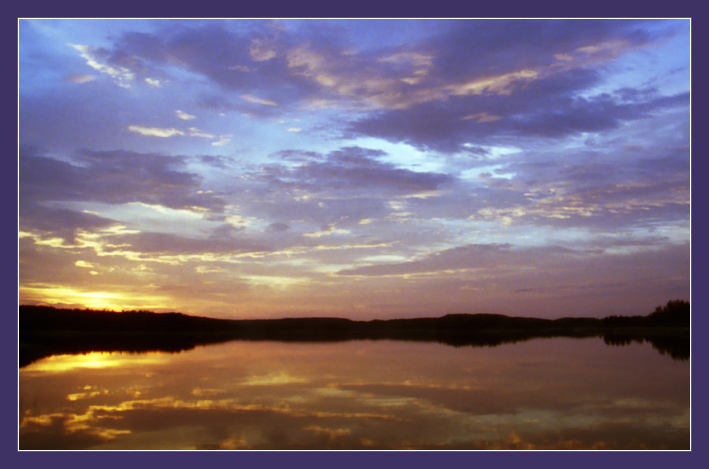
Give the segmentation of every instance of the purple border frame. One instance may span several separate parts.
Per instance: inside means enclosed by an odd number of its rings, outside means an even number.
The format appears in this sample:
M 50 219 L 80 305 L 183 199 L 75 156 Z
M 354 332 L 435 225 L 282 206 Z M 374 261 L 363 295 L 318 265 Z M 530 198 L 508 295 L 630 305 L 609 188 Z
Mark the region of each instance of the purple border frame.
M 539 466 L 554 467 L 595 468 L 599 466 L 626 467 L 640 466 L 653 469 L 706 467 L 706 432 L 704 428 L 706 377 L 701 373 L 692 373 L 692 450 L 688 452 L 526 452 L 280 452 L 38 452 L 18 452 L 17 447 L 17 239 L 10 229 L 1 234 L 8 247 L 0 251 L 2 262 L 2 304 L 7 323 L 3 328 L 4 340 L 0 341 L 3 376 L 16 376 L 1 389 L 6 404 L 2 405 L 1 446 L 4 466 L 12 468 L 81 467 L 99 466 L 103 469 L 124 468 L 130 465 L 145 467 L 166 464 L 175 469 L 190 469 L 197 465 L 208 463 L 243 467 L 292 468 L 332 467 L 353 468 L 365 465 L 428 467 L 454 463 L 467 465 L 490 464 L 496 467 Z M 83 0 L 70 3 L 42 0 L 23 5 L 12 3 L 3 5 L 1 34 L 6 45 L 3 57 L 7 63 L 17 63 L 17 49 L 10 44 L 17 44 L 17 19 L 23 17 L 63 18 L 73 17 L 313 17 L 491 17 L 692 18 L 692 40 L 698 59 L 693 61 L 693 77 L 703 77 L 706 63 L 700 58 L 705 31 L 700 2 L 686 0 L 657 3 L 637 0 L 615 1 L 605 0 L 581 4 L 553 0 L 544 3 L 521 1 L 489 3 L 450 1 L 427 4 L 400 1 L 347 4 L 286 2 L 279 0 L 275 4 L 246 4 L 227 2 L 172 3 L 129 0 L 114 4 Z M 11 92 L 2 93 L 3 132 L 8 154 L 4 156 L 1 186 L 3 216 L 17 223 L 17 175 L 16 140 L 17 96 L 13 102 Z M 703 289 L 694 288 L 692 324 L 693 340 L 707 325 Z M 701 243 L 693 246 L 693 281 L 701 286 L 704 274 L 696 259 L 703 259 L 706 249 Z M 693 175 L 706 173 L 707 165 L 700 139 L 699 151 L 693 146 Z M 705 342 L 692 340 L 692 364 L 702 363 L 706 353 Z M 692 98 L 692 108 L 702 110 L 706 93 L 698 80 Z M 706 192 L 703 185 L 694 185 L 693 201 L 700 208 Z M 7 89 L 17 89 L 17 75 L 6 73 L 2 78 Z M 693 233 L 704 232 L 704 221 L 695 207 Z M 703 113 L 694 112 L 693 128 L 702 130 Z

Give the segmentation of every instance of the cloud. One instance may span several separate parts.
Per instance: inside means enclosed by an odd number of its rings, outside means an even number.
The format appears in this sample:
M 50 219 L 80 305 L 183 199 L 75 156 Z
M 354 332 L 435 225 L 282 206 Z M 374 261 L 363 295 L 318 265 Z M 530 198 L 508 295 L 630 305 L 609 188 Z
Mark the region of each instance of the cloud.
M 468 103 L 479 110 L 443 117 L 446 123 L 483 112 L 502 121 L 510 112 L 489 112 L 487 102 L 494 97 L 515 95 L 538 82 L 557 82 L 566 75 L 588 72 L 591 64 L 607 62 L 650 44 L 663 37 L 660 32 L 651 34 L 642 29 L 648 22 L 618 21 L 518 21 L 482 20 L 478 21 L 442 21 L 435 24 L 443 29 L 439 34 L 393 47 L 372 48 L 363 54 L 352 44 L 356 41 L 335 28 L 279 28 L 270 23 L 256 23 L 247 33 L 230 29 L 228 22 L 198 22 L 152 33 L 128 33 L 116 39 L 111 49 L 100 51 L 116 70 L 167 71 L 167 66 L 175 64 L 205 77 L 226 90 L 236 91 L 242 99 L 252 104 L 286 109 L 293 105 L 309 108 L 325 106 L 390 112 L 412 110 L 410 117 L 452 100 L 477 97 L 482 99 Z M 366 132 L 366 120 L 350 129 L 368 135 L 383 136 Z M 230 44 L 229 48 L 214 50 L 211 44 Z M 398 141 L 416 140 L 415 133 Z M 398 115 L 386 114 L 381 122 Z M 470 44 L 476 44 L 475 54 L 471 53 Z M 473 122 L 491 122 L 483 117 Z M 544 102 L 544 95 L 535 103 Z
M 211 143 L 212 146 L 222 146 L 226 145 L 231 142 L 232 135 L 230 134 L 222 134 L 224 135 L 219 135 L 217 141 Z
M 270 100 L 261 98 L 247 94 L 245 95 L 241 95 L 241 98 L 251 103 L 259 104 L 267 106 L 276 106 L 278 105 L 274 102 Z
M 604 140 L 582 150 L 559 152 L 556 148 L 546 152 L 522 152 L 505 157 L 494 171 L 480 174 L 477 178 L 493 192 L 517 194 L 516 200 L 509 196 L 505 204 L 497 203 L 475 208 L 476 212 L 470 217 L 479 220 L 496 220 L 511 223 L 550 225 L 558 227 L 587 227 L 594 230 L 609 229 L 652 227 L 661 219 L 668 223 L 679 222 L 688 218 L 690 200 L 689 173 L 689 148 L 681 141 L 676 141 L 674 135 L 686 125 L 681 118 L 671 119 L 672 125 L 653 131 L 656 144 L 651 147 L 641 143 L 637 145 L 629 143 L 645 141 L 645 133 L 653 130 L 642 128 L 638 135 L 619 128 L 618 133 L 607 133 Z
M 230 29 L 228 22 L 196 22 L 150 33 L 127 33 L 117 38 L 110 50 L 102 50 L 101 54 L 118 70 L 165 70 L 168 64 L 176 64 L 205 77 L 224 88 L 238 91 L 242 97 L 264 105 L 299 103 L 306 106 L 326 102 L 339 107 L 353 106 L 364 109 L 405 109 L 432 101 L 439 102 L 458 96 L 490 94 L 509 95 L 535 81 L 586 67 L 593 63 L 606 62 L 643 47 L 662 37 L 659 33 L 651 34 L 642 29 L 648 22 L 618 21 L 519 21 L 481 20 L 477 21 L 442 21 L 435 23 L 443 32 L 394 47 L 378 47 L 361 54 L 355 44 L 355 38 L 348 37 L 339 29 L 321 24 L 321 28 L 279 28 L 268 22 L 256 23 L 246 33 Z M 215 52 L 212 44 L 231 44 Z M 383 23 L 372 23 L 370 27 L 385 27 Z M 470 44 L 476 44 L 475 54 L 471 53 Z
M 115 225 L 117 221 L 100 215 L 55 207 L 49 208 L 35 201 L 29 200 L 29 197 L 23 197 L 20 202 L 19 219 L 19 227 L 22 232 L 38 232 L 50 237 L 55 236 L 61 238 L 69 243 L 76 243 L 77 233 L 81 230 L 92 232 Z
M 86 65 L 99 72 L 110 76 L 117 85 L 123 88 L 130 88 L 130 82 L 134 81 L 136 74 L 126 67 L 115 67 L 101 62 L 95 50 L 91 47 L 86 45 L 72 44 L 67 45 L 80 52 L 80 56 L 86 60 Z
M 431 274 L 447 274 L 451 280 L 457 278 L 477 278 L 476 272 L 483 274 L 479 281 L 483 285 L 505 278 L 508 285 L 545 285 L 551 290 L 558 292 L 564 289 L 564 284 L 573 284 L 575 289 L 580 289 L 589 278 L 602 279 L 600 272 L 606 272 L 606 282 L 612 284 L 612 278 L 624 276 L 622 270 L 650 269 L 645 275 L 678 275 L 682 272 L 687 275 L 688 271 L 682 271 L 689 259 L 686 255 L 674 257 L 684 249 L 684 244 L 668 244 L 666 239 L 659 238 L 651 240 L 628 240 L 604 238 L 597 242 L 577 243 L 571 247 L 561 245 L 529 246 L 514 246 L 508 243 L 472 244 L 436 251 L 405 262 L 373 264 L 339 271 L 337 275 L 374 277 L 391 276 L 419 276 L 444 282 L 445 276 Z M 568 276 L 571 271 L 574 276 L 563 280 L 558 273 L 563 271 Z M 638 249 L 615 250 L 619 247 L 624 248 L 633 247 Z M 662 265 L 652 264 L 662 258 Z M 640 278 L 630 276 L 636 282 L 641 282 Z
M 223 146 L 230 142 L 232 135 L 230 134 L 215 135 L 204 131 L 196 127 L 190 127 L 184 131 L 173 128 L 168 128 L 146 127 L 135 125 L 130 125 L 127 130 L 144 136 L 164 138 L 168 138 L 176 136 L 185 136 L 215 140 L 215 141 L 210 144 L 213 146 Z
M 205 78 L 203 104 L 246 113 L 257 118 L 324 106 L 370 112 L 341 118 L 334 128 L 343 128 L 345 136 L 370 136 L 445 152 L 465 151 L 463 145 L 505 138 L 539 136 L 553 138 L 613 128 L 625 121 L 642 118 L 662 108 L 687 102 L 687 96 L 665 97 L 659 95 L 634 104 L 617 97 L 578 95 L 601 83 L 605 75 L 596 67 L 652 45 L 668 36 L 660 27 L 651 32 L 649 21 L 520 21 L 436 21 L 437 34 L 422 35 L 419 40 L 359 50 L 356 39 L 338 27 L 309 28 L 279 27 L 267 22 L 253 22 L 249 28 L 238 29 L 229 22 L 186 22 L 148 32 L 132 32 L 118 35 L 107 48 L 73 45 L 98 72 L 109 75 L 124 85 L 138 78 L 162 83 L 178 69 Z M 181 129 L 143 127 L 144 135 L 178 135 Z M 213 49 L 212 44 L 231 44 L 228 48 Z M 366 27 L 383 27 L 377 22 L 366 22 Z M 469 45 L 476 44 L 474 54 Z
M 216 137 L 215 135 L 207 133 L 195 127 L 191 127 L 187 130 L 189 131 L 189 136 L 194 137 L 204 138 L 211 139 L 215 139 Z
M 175 113 L 178 118 L 184 120 L 192 120 L 196 118 L 194 115 L 191 115 L 185 112 L 180 110 L 176 110 Z
M 488 112 L 482 112 L 468 115 L 461 118 L 463 120 L 467 120 L 474 119 L 477 123 L 494 122 L 502 119 L 502 117 L 498 115 L 493 115 L 486 113 Z
M 257 70 L 255 67 L 251 67 L 242 65 L 235 65 L 227 68 L 229 68 L 229 70 L 234 70 L 247 73 L 248 72 L 253 72 Z
M 97 152 L 86 150 L 74 155 L 77 165 L 41 155 L 36 149 L 24 147 L 20 149 L 20 214 L 21 224 L 42 229 L 87 228 L 104 227 L 114 222 L 96 215 L 72 212 L 64 209 L 50 208 L 45 204 L 61 202 L 99 202 L 111 204 L 125 204 L 135 202 L 158 205 L 175 209 L 203 209 L 209 212 L 221 213 L 225 204 L 217 195 L 200 191 L 200 176 L 184 171 L 185 158 L 155 154 L 142 154 L 125 151 Z
M 185 133 L 176 129 L 172 128 L 167 128 L 145 127 L 136 125 L 132 125 L 128 127 L 129 131 L 133 132 L 138 133 L 145 136 L 150 136 L 163 138 L 167 138 L 175 136 L 180 136 L 185 135 Z
M 379 161 L 377 157 L 383 156 L 385 152 L 358 147 L 347 147 L 326 154 L 322 160 L 310 160 L 292 168 L 281 165 L 265 166 L 260 176 L 271 183 L 292 185 L 317 192 L 327 189 L 332 190 L 372 189 L 387 193 L 412 194 L 434 190 L 445 184 L 453 181 L 452 177 L 443 173 L 419 172 L 397 167 L 393 164 Z
M 200 155 L 195 159 L 203 164 L 215 167 L 221 169 L 227 169 L 229 166 L 230 159 L 226 157 L 222 156 L 208 155 Z
M 72 74 L 68 76 L 67 75 L 66 80 L 69 82 L 79 84 L 87 83 L 96 79 L 96 76 L 88 74 Z
M 271 60 L 277 55 L 274 42 L 266 39 L 259 38 L 251 39 L 249 50 L 250 57 L 255 61 L 259 62 Z
M 287 224 L 279 222 L 276 222 L 269 224 L 267 228 L 267 231 L 274 232 L 283 232 L 288 231 L 291 227 Z
M 345 235 L 350 233 L 350 231 L 343 229 L 339 229 L 332 225 L 330 226 L 323 227 L 323 229 L 319 231 L 311 233 L 304 233 L 302 236 L 312 238 L 319 238 L 324 236 L 337 235 Z
M 485 94 L 502 95 L 507 96 L 511 95 L 514 89 L 519 88 L 539 78 L 539 72 L 527 69 L 496 76 L 475 79 L 465 83 L 452 85 L 448 88 L 453 96 L 479 95 Z
M 482 76 L 490 75 L 493 70 L 502 75 L 520 69 L 530 69 L 569 66 L 568 62 L 582 62 L 570 64 L 576 68 L 592 59 L 598 61 L 609 61 L 630 50 L 647 46 L 662 33 L 651 34 L 646 27 L 649 23 L 645 21 L 621 20 L 598 21 L 592 20 L 526 20 L 522 21 L 501 19 L 470 22 L 451 22 L 450 27 L 432 39 L 430 45 L 438 53 L 434 61 L 442 76 L 449 81 L 461 82 L 472 75 Z M 475 54 L 471 54 L 471 45 L 475 45 Z M 465 56 L 470 60 L 458 60 Z
M 266 248 L 247 239 L 242 239 L 229 235 L 215 236 L 201 239 L 191 238 L 167 233 L 143 232 L 141 233 L 134 233 L 104 236 L 101 240 L 106 244 L 102 250 L 108 253 L 129 251 L 139 253 L 144 256 L 157 255 L 186 255 L 207 256 L 211 254 L 237 254 L 247 252 L 262 252 Z
M 129 57 L 136 68 L 156 76 L 159 72 L 169 76 L 171 66 L 176 66 L 202 76 L 226 90 L 235 90 L 241 95 L 251 96 L 268 102 L 277 103 L 284 99 L 291 102 L 293 98 L 308 92 L 310 85 L 289 75 L 280 51 L 288 46 L 290 39 L 274 36 L 274 28 L 267 22 L 253 22 L 253 29 L 243 32 L 229 29 L 229 22 L 211 21 L 204 22 L 193 21 L 171 28 L 159 29 L 151 33 L 126 33 L 117 38 L 111 48 L 104 53 L 115 61 L 124 61 Z M 229 44 L 229 47 L 214 48 L 214 44 Z
M 508 99 L 504 96 L 469 96 L 441 105 L 435 102 L 425 103 L 406 109 L 375 113 L 351 122 L 348 129 L 352 134 L 376 137 L 395 142 L 404 142 L 419 148 L 450 152 L 464 151 L 467 143 L 494 143 L 510 137 L 525 138 L 559 138 L 576 135 L 586 132 L 600 132 L 618 128 L 622 123 L 651 117 L 666 110 L 689 106 L 689 93 L 681 93 L 669 96 L 660 96 L 647 93 L 638 100 L 629 101 L 622 95 L 602 94 L 590 97 L 573 96 L 595 80 L 592 72 L 580 71 L 561 76 L 548 78 L 515 93 L 514 99 Z
M 379 264 L 338 271 L 338 275 L 358 275 L 371 276 L 394 275 L 405 275 L 429 273 L 444 270 L 451 270 L 495 267 L 501 265 L 507 265 L 514 255 L 511 244 L 489 244 L 485 245 L 472 245 L 462 246 L 441 251 L 418 260 L 391 264 Z

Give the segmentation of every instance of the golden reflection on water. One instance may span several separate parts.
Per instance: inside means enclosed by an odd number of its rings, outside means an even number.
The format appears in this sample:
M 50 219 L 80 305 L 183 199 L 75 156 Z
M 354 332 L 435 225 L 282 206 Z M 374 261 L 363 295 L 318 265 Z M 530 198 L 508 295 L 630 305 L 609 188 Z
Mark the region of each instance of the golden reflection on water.
M 689 445 L 689 364 L 658 355 L 647 343 L 607 348 L 600 339 L 546 339 L 493 347 L 453 347 L 432 343 L 365 341 L 326 343 L 233 342 L 200 348 L 179 354 L 132 354 L 98 353 L 49 357 L 20 370 L 20 449 L 687 449 Z
M 129 363 L 132 365 L 139 363 L 145 364 L 150 363 L 157 363 L 168 358 L 162 353 L 133 354 L 125 352 L 90 352 L 90 353 L 71 355 L 57 355 L 46 358 L 38 362 L 33 363 L 22 369 L 22 372 L 30 374 L 36 372 L 56 373 L 85 368 L 94 369 L 100 368 L 119 367 L 124 366 Z

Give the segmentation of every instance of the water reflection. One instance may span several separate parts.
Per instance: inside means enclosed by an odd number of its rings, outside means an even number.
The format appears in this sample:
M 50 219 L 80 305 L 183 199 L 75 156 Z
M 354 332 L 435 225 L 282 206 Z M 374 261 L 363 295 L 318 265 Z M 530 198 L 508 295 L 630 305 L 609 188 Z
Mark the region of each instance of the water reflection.
M 647 342 L 651 344 L 653 348 L 663 355 L 668 356 L 676 360 L 689 360 L 691 347 L 690 342 L 687 338 L 675 337 L 667 336 L 641 337 L 619 334 L 608 334 L 603 337 L 605 344 L 610 345 L 624 346 L 634 343 L 642 343 Z
M 332 343 L 232 342 L 199 348 L 180 354 L 149 353 L 138 355 L 107 353 L 53 356 L 20 369 L 20 449 L 590 449 L 688 449 L 689 445 L 689 362 L 668 360 L 645 343 L 631 343 L 623 347 L 607 347 L 601 339 L 554 339 L 534 340 L 490 348 L 450 347 L 434 343 L 386 341 L 357 341 Z

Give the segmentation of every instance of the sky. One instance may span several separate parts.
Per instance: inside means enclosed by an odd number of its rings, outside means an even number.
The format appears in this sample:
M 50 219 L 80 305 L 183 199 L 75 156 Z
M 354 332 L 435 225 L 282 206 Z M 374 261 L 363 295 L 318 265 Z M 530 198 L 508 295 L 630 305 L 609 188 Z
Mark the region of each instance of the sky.
M 117 310 L 174 311 L 223 318 L 333 316 L 364 320 L 471 313 L 550 317 L 648 314 L 669 300 L 690 298 L 690 21 L 686 19 L 651 20 L 333 19 L 22 19 L 18 20 L 19 303 Z

